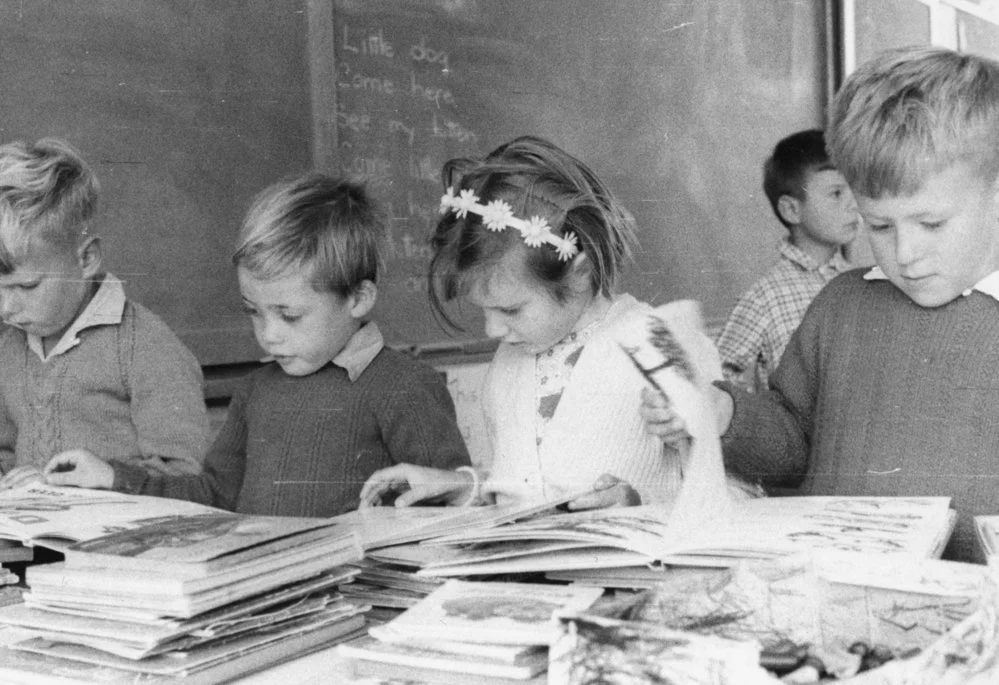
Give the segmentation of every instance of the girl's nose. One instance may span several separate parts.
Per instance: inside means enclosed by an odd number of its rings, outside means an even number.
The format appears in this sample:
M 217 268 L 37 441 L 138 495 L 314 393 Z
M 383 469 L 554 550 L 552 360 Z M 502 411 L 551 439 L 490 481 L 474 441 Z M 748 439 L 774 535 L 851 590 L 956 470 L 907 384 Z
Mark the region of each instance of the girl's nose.
M 485 312 L 485 334 L 491 339 L 501 339 L 507 334 L 508 329 L 501 317 L 497 313 Z
M 0 292 L 0 319 L 6 321 L 12 318 L 17 312 L 20 309 L 16 301 L 16 297 L 12 293 L 6 292 Z

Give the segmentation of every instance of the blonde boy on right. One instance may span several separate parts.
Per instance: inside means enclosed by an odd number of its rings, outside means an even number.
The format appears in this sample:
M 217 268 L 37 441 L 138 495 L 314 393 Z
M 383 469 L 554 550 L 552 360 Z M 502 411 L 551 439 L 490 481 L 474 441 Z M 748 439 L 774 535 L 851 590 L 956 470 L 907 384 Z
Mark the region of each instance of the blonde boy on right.
M 999 512 L 999 181 L 999 62 L 937 47 L 911 47 L 885 52 L 854 70 L 836 96 L 827 133 L 832 159 L 855 193 L 877 267 L 851 271 L 833 280 L 816 297 L 790 342 L 766 392 L 751 395 L 730 384 L 720 383 L 715 398 L 727 468 L 751 479 L 794 486 L 804 495 L 948 496 L 959 517 L 944 558 L 968 561 L 978 558 L 972 516 Z M 648 428 L 668 441 L 678 439 L 682 424 L 662 400 L 647 395 L 643 409 Z

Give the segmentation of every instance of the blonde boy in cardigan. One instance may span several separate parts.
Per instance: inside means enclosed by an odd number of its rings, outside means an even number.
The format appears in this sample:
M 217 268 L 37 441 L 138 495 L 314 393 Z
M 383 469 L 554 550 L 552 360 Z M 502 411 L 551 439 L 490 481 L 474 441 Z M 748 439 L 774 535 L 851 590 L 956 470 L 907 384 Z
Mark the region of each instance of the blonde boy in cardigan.
M 126 298 L 121 282 L 103 271 L 101 242 L 94 229 L 99 189 L 95 176 L 79 154 L 63 141 L 45 138 L 33 144 L 15 142 L 0 147 L 0 314 L 5 325 L 0 332 L 0 452 L 1 488 L 40 478 L 40 469 L 56 454 L 86 453 L 102 460 L 128 463 L 151 472 L 177 474 L 200 472 L 209 428 L 203 396 L 201 368 L 192 354 L 155 314 Z

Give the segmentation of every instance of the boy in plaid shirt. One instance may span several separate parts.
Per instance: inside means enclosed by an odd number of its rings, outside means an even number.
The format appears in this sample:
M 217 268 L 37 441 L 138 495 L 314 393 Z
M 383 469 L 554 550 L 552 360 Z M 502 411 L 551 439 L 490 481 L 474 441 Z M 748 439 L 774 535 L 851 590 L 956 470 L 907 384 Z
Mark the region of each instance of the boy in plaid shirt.
M 764 165 L 764 190 L 776 216 L 789 232 L 779 245 L 780 259 L 769 272 L 740 297 L 717 341 L 726 378 L 752 391 L 766 388 L 769 375 L 775 369 L 788 342 L 813 298 L 828 281 L 849 267 L 842 250 L 856 235 L 859 223 L 856 204 L 845 181 L 829 160 L 822 130 L 811 129 L 797 132 L 779 141 Z

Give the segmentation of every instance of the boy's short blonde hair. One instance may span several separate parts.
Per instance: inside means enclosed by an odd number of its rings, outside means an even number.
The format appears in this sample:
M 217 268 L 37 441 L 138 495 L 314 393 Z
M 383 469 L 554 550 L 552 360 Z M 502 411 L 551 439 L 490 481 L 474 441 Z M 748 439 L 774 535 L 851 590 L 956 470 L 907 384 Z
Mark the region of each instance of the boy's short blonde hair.
M 10 274 L 30 251 L 39 248 L 41 243 L 49 247 L 64 248 L 75 247 L 89 231 L 97 211 L 99 187 L 96 177 L 78 152 L 66 142 L 53 138 L 44 138 L 33 144 L 18 141 L 0 146 L 0 273 Z
M 257 278 L 268 279 L 280 277 L 292 271 L 310 269 L 313 287 L 318 291 L 335 292 L 343 298 L 355 292 L 365 280 L 375 283 L 382 267 L 385 226 L 380 210 L 368 195 L 363 185 L 318 173 L 310 173 L 293 179 L 277 183 L 267 188 L 256 197 L 243 222 L 239 235 L 237 248 L 232 258 L 234 264 L 247 270 Z
M 999 63 L 984 57 L 960 53 L 940 47 L 918 46 L 885 51 L 859 67 L 847 79 L 833 101 L 827 139 L 833 161 L 855 193 L 873 198 L 910 195 L 919 190 L 926 178 L 959 162 L 969 163 L 985 181 L 992 183 L 999 173 Z

